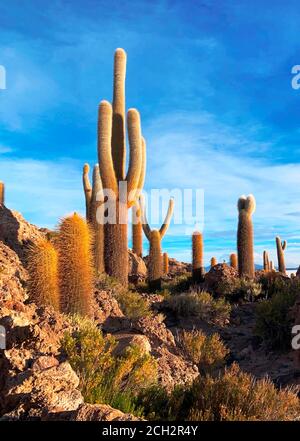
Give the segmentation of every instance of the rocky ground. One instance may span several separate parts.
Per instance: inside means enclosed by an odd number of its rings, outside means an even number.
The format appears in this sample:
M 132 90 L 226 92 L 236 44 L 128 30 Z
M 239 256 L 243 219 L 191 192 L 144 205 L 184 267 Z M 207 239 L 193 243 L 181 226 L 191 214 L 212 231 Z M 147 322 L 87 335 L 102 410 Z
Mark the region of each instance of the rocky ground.
M 81 393 L 78 388 L 79 380 L 76 374 L 60 352 L 60 341 L 66 330 L 70 330 L 72 326 L 67 317 L 48 308 L 39 308 L 33 303 L 29 302 L 26 291 L 25 247 L 31 241 L 42 236 L 45 232 L 26 222 L 21 215 L 0 206 L 0 324 L 6 329 L 6 349 L 0 351 L 0 416 L 2 420 L 30 419 L 49 420 L 136 420 L 134 416 L 123 413 L 104 404 L 94 405 L 84 403 Z M 95 290 L 94 318 L 104 331 L 113 334 L 119 342 L 117 350 L 121 351 L 130 344 L 137 343 L 145 352 L 150 353 L 157 359 L 160 384 L 171 390 L 176 384 L 189 383 L 198 375 L 198 368 L 184 357 L 180 349 L 176 344 L 176 335 L 180 329 L 200 329 L 209 334 L 218 332 L 230 350 L 228 363 L 237 360 L 242 369 L 253 374 L 259 378 L 267 374 L 279 385 L 299 384 L 299 377 L 294 367 L 292 354 L 279 355 L 266 350 L 253 334 L 255 304 L 243 304 L 234 308 L 229 324 L 223 328 L 207 324 L 191 317 L 181 318 L 176 317 L 164 305 L 164 297 L 144 294 L 153 305 L 153 309 L 164 313 L 165 318 L 159 315 L 129 321 L 123 314 L 116 300 L 110 291 Z M 145 278 L 146 270 L 145 262 L 129 252 L 131 281 L 137 282 Z M 170 277 L 188 272 L 191 266 L 170 259 Z

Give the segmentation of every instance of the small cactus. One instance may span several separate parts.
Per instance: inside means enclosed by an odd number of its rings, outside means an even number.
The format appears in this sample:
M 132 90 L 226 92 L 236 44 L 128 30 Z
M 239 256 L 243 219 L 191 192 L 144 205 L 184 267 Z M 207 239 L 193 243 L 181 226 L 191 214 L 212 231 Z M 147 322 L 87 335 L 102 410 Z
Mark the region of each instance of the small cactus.
M 216 266 L 218 262 L 217 261 L 216 257 L 213 256 L 211 259 L 211 268 L 215 266 L 215 264 Z
M 284 274 L 286 274 L 286 270 L 285 261 L 284 252 L 287 246 L 287 242 L 285 241 L 282 242 L 280 238 L 280 237 L 277 236 L 276 239 L 277 254 L 278 260 L 278 271 Z
M 75 213 L 63 219 L 59 226 L 56 242 L 58 253 L 59 288 L 60 292 L 61 308 L 63 312 L 85 316 L 92 316 L 91 308 L 92 304 L 93 286 L 93 271 L 91 247 L 91 234 L 88 225 L 82 217 Z
M 4 205 L 5 203 L 5 184 L 2 182 L 0 182 L 0 205 Z
M 83 187 L 85 196 L 86 214 L 86 220 L 89 221 L 90 219 L 90 209 L 92 194 L 92 189 L 89 178 L 89 171 L 90 169 L 89 164 L 85 163 L 83 167 L 83 172 L 82 177 Z
M 236 253 L 232 253 L 231 255 L 230 253 L 230 266 L 236 270 L 238 270 L 238 266 L 237 255 Z
M 58 276 L 58 259 L 57 252 L 52 243 L 46 239 L 41 239 L 28 248 L 27 263 L 27 268 L 29 276 L 28 285 L 30 299 L 35 302 L 39 306 L 52 306 L 54 309 L 59 310 L 59 299 Z
M 144 204 L 144 200 L 140 196 L 139 203 L 141 211 L 142 219 L 143 230 L 146 236 L 150 243 L 149 257 L 148 270 L 148 283 L 150 290 L 155 291 L 161 289 L 161 280 L 163 273 L 161 242 L 169 227 L 170 221 L 173 213 L 174 207 L 174 200 L 170 198 L 167 214 L 165 219 L 160 229 L 158 230 L 151 230 L 146 217 L 145 209 Z
M 164 252 L 162 257 L 163 261 L 163 274 L 166 275 L 169 273 L 169 260 L 168 253 Z
M 203 237 L 201 233 L 197 231 L 195 231 L 192 236 L 192 275 L 194 282 L 198 283 L 204 281 L 205 270 L 204 266 L 203 245 Z
M 263 253 L 263 265 L 264 271 L 268 271 L 270 270 L 270 266 L 269 255 L 267 251 L 265 250 Z
M 238 259 L 238 263 L 239 273 L 240 277 L 246 277 L 253 278 L 255 274 L 254 257 L 253 233 L 252 214 L 254 213 L 256 205 L 254 196 L 250 195 L 247 197 L 243 195 L 239 198 L 238 203 L 239 218 L 238 225 L 237 239 Z

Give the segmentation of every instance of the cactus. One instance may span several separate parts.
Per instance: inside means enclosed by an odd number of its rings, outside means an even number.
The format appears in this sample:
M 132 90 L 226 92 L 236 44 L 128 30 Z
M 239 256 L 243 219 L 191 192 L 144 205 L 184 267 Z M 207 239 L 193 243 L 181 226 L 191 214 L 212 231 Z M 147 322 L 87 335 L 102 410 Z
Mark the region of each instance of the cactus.
M 41 239 L 29 247 L 27 258 L 27 268 L 29 276 L 28 285 L 30 298 L 39 306 L 51 306 L 57 310 L 59 310 L 59 299 L 58 276 L 58 259 L 57 252 L 52 243 L 46 239 Z
M 142 257 L 143 253 L 143 231 L 142 224 L 141 211 L 139 206 L 138 199 L 139 194 L 137 194 L 137 199 L 135 203 L 132 208 L 132 251 L 140 257 Z M 146 171 L 146 146 L 144 138 L 142 138 L 142 167 L 140 176 L 140 180 L 138 186 L 139 189 L 143 189 L 145 177 Z
M 255 274 L 254 258 L 253 239 L 253 233 L 252 214 L 254 213 L 256 205 L 254 196 L 250 195 L 247 197 L 243 195 L 239 198 L 238 203 L 239 219 L 238 224 L 237 241 L 238 259 L 238 263 L 239 273 L 240 277 L 246 277 L 253 278 Z
M 286 270 L 285 261 L 284 252 L 287 246 L 287 242 L 285 241 L 281 242 L 280 236 L 279 238 L 277 235 L 276 240 L 277 253 L 278 261 L 278 271 L 284 274 L 286 274 Z
M 83 316 L 92 316 L 92 312 L 91 308 L 92 304 L 93 286 L 93 272 L 91 246 L 91 235 L 89 227 L 86 221 L 75 212 L 74 214 L 63 219 L 59 226 L 56 242 L 58 253 L 59 286 L 61 306 L 62 311 L 66 313 L 79 314 Z
M 169 273 L 169 262 L 168 253 L 164 252 L 162 257 L 163 265 L 163 274 L 166 275 Z
M 269 270 L 271 271 L 275 271 L 275 269 L 273 261 L 270 261 L 269 264 Z
M 211 260 L 211 268 L 215 266 L 215 264 L 216 266 L 218 262 L 217 261 L 216 257 L 212 257 Z
M 126 54 L 123 49 L 116 49 L 114 63 L 114 74 L 113 107 L 108 101 L 101 101 L 99 108 L 98 131 L 98 155 L 103 188 L 111 193 L 116 198 L 113 202 L 112 197 L 108 204 L 108 210 L 116 210 L 116 222 L 105 224 L 105 268 L 107 273 L 120 281 L 126 287 L 128 283 L 128 254 L 127 209 L 133 206 L 141 189 L 140 184 L 142 180 L 143 166 L 143 147 L 140 123 L 140 117 L 138 111 L 134 109 L 130 109 L 127 114 L 127 125 L 130 153 L 128 172 L 125 176 L 126 155 L 125 134 L 125 88 Z M 121 191 L 120 183 L 127 183 L 126 191 Z
M 263 265 L 264 271 L 269 271 L 270 269 L 269 255 L 267 251 L 264 251 L 263 254 Z
M 201 233 L 197 231 L 195 231 L 192 236 L 192 275 L 194 282 L 198 283 L 199 282 L 203 282 L 204 280 L 205 270 L 204 266 L 203 245 L 203 237 Z
M 89 221 L 90 219 L 90 209 L 92 194 L 92 189 L 89 178 L 89 172 L 90 168 L 88 164 L 86 162 L 83 167 L 83 172 L 82 177 L 83 187 L 85 196 L 86 214 L 86 220 Z
M 91 200 L 90 205 L 90 221 L 93 231 L 93 247 L 94 261 L 95 271 L 96 275 L 102 274 L 105 270 L 104 261 L 104 215 L 103 208 L 104 200 L 102 184 L 99 170 L 99 166 L 100 165 L 96 164 L 93 169 L 92 192 Z
M 5 186 L 3 182 L 0 182 L 0 205 L 4 205 L 5 201 Z
M 230 253 L 230 266 L 236 270 L 238 270 L 238 261 L 236 253 L 232 253 L 231 255 Z
M 144 205 L 144 201 L 141 196 L 139 200 L 139 205 L 141 210 L 142 222 L 143 230 L 146 236 L 150 243 L 149 257 L 148 268 L 148 284 L 151 291 L 155 291 L 161 289 L 161 279 L 163 271 L 162 259 L 161 242 L 169 227 L 174 208 L 174 200 L 170 198 L 167 214 L 165 219 L 160 229 L 158 230 L 151 230 L 146 217 L 145 209 Z

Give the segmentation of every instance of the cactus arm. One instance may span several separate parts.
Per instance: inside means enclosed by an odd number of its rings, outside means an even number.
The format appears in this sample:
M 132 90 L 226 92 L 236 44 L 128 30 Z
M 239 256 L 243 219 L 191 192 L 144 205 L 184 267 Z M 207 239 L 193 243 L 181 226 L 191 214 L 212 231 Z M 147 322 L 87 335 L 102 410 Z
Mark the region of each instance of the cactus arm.
M 251 193 L 247 198 L 245 204 L 245 208 L 248 213 L 253 214 L 255 212 L 256 206 L 256 202 L 254 197 Z
M 285 239 L 282 243 L 282 250 L 285 250 L 287 246 L 287 242 Z
M 112 117 L 112 108 L 110 103 L 106 101 L 101 101 L 99 108 L 98 131 L 98 155 L 100 171 L 102 179 L 103 188 L 110 189 L 114 191 L 115 195 L 118 195 L 118 185 L 115 173 L 114 168 L 111 150 Z
M 169 202 L 169 204 L 167 214 L 163 224 L 162 225 L 159 231 L 162 239 L 168 230 L 172 215 L 173 215 L 174 207 L 174 200 L 172 197 Z
M 246 200 L 247 199 L 245 195 L 242 195 L 238 200 L 237 206 L 238 210 L 239 211 L 240 211 L 245 208 L 245 204 Z
M 92 189 L 89 178 L 89 166 L 86 162 L 83 167 L 83 173 L 82 178 L 84 191 L 85 195 L 86 207 L 86 219 L 89 219 L 90 215 L 90 209 L 92 194 Z
M 115 51 L 114 62 L 114 73 L 113 96 L 113 112 L 112 135 L 112 155 L 115 172 L 118 181 L 124 180 L 125 176 L 126 154 L 125 127 L 125 88 L 126 66 L 126 53 L 123 49 L 119 48 Z
M 129 109 L 127 116 L 127 120 L 128 136 L 130 148 L 130 155 L 128 171 L 126 178 L 127 184 L 128 203 L 128 207 L 130 207 L 134 204 L 136 197 L 136 191 L 138 187 L 140 179 L 143 159 L 142 150 L 141 129 L 139 112 L 135 109 Z
M 142 157 L 142 160 L 140 176 L 138 185 L 136 198 L 138 199 L 142 190 L 144 186 L 145 179 L 146 173 L 146 142 L 143 136 L 142 138 L 141 136 Z
M 149 225 L 147 220 L 145 206 L 144 202 L 144 198 L 141 196 L 140 195 L 139 202 L 136 203 L 139 204 L 141 215 L 142 226 L 143 228 L 144 233 L 149 241 L 150 241 L 151 237 L 151 229 Z
M 104 202 L 104 197 L 102 183 L 100 175 L 99 166 L 99 164 L 95 164 L 94 168 L 93 169 L 93 174 L 92 199 L 92 203 L 96 203 L 97 202 L 101 203 Z

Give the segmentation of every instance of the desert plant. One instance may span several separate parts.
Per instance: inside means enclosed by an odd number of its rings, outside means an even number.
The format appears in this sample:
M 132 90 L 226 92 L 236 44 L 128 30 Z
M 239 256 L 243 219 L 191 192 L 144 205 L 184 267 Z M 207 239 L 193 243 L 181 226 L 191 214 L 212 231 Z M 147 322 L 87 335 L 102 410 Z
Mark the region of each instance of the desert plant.
M 203 237 L 201 233 L 197 231 L 195 231 L 192 235 L 192 274 L 194 282 L 203 282 L 204 280 L 205 268 L 204 268 L 203 245 Z
M 207 373 L 221 366 L 225 363 L 225 357 L 228 355 L 229 351 L 225 346 L 217 333 L 215 333 L 210 336 L 205 335 L 201 330 L 184 331 L 178 335 L 179 345 L 183 350 L 188 359 L 190 359 L 193 363 L 197 364 L 199 369 L 203 372 Z
M 231 253 L 230 256 L 230 266 L 235 269 L 238 270 L 238 263 L 237 254 L 235 253 Z
M 124 290 L 115 291 L 114 295 L 118 302 L 122 311 L 126 317 L 133 320 L 138 319 L 142 317 L 149 316 L 151 313 L 149 304 L 146 299 L 136 292 L 127 290 L 128 289 L 122 289 Z
M 194 291 L 171 296 L 168 302 L 168 306 L 179 316 L 195 316 L 209 323 L 224 325 L 227 323 L 230 316 L 231 306 L 222 298 L 216 300 L 208 293 L 204 291 L 200 292 Z
M 113 105 L 106 101 L 101 102 L 99 108 L 98 131 L 98 156 L 103 187 L 107 192 L 108 200 L 106 204 L 109 221 L 105 226 L 105 268 L 107 273 L 116 278 L 127 287 L 128 281 L 128 247 L 127 240 L 128 230 L 127 225 L 128 219 L 128 209 L 134 205 L 142 188 L 143 180 L 143 164 L 146 159 L 144 154 L 145 144 L 141 135 L 140 116 L 137 110 L 129 109 L 127 116 L 127 125 L 130 150 L 129 169 L 125 175 L 126 156 L 125 127 L 125 88 L 126 54 L 123 49 L 116 49 L 114 63 L 114 82 Z M 110 214 L 116 215 L 110 220 Z
M 163 274 L 165 274 L 165 275 L 169 273 L 169 260 L 168 253 L 164 252 L 162 257 L 163 261 Z
M 4 205 L 5 203 L 5 185 L 4 183 L 0 181 L 0 205 Z
M 275 269 L 273 261 L 270 261 L 269 264 L 270 271 L 275 271 Z
M 91 236 L 89 227 L 85 220 L 76 213 L 63 219 L 60 223 L 56 240 L 58 252 L 59 286 L 62 311 L 66 313 L 77 313 L 83 315 L 91 315 L 91 310 L 93 290 L 93 271 L 91 247 Z
M 277 254 L 278 260 L 278 271 L 284 274 L 286 274 L 286 268 L 285 263 L 284 252 L 287 246 L 287 242 L 285 241 L 282 242 L 280 238 L 280 237 L 277 236 L 276 239 Z
M 89 221 L 90 219 L 90 208 L 92 193 L 92 187 L 90 183 L 89 176 L 89 171 L 90 169 L 89 164 L 85 163 L 83 167 L 82 180 L 85 197 L 86 215 L 86 220 Z
M 267 251 L 263 251 L 263 265 L 264 271 L 268 271 L 270 270 L 270 266 L 269 255 Z
M 150 243 L 149 255 L 148 268 L 148 279 L 149 289 L 153 291 L 161 290 L 161 279 L 163 274 L 161 242 L 169 227 L 170 221 L 173 213 L 174 207 L 174 200 L 170 198 L 167 214 L 165 219 L 160 229 L 158 230 L 151 230 L 147 220 L 143 198 L 141 197 L 139 201 L 140 206 L 141 210 L 143 229 L 146 236 Z
M 238 257 L 238 261 L 239 275 L 242 276 L 253 278 L 255 274 L 254 260 L 253 239 L 253 233 L 252 214 L 254 213 L 256 204 L 254 196 L 250 195 L 247 197 L 243 195 L 239 198 L 238 203 L 239 218 L 238 225 L 237 239 Z
M 132 251 L 140 257 L 142 257 L 143 253 L 143 235 L 142 216 L 140 207 L 138 198 L 132 208 Z M 146 171 L 146 148 L 145 141 L 142 137 L 142 152 L 143 158 L 140 179 L 138 186 L 139 190 L 143 188 L 145 179 Z
M 104 209 L 104 198 L 102 184 L 99 170 L 99 166 L 100 165 L 96 164 L 93 169 L 92 194 L 90 204 L 90 224 L 93 231 L 93 248 L 94 262 L 95 272 L 98 277 L 101 274 L 105 271 L 104 258 Z
M 29 276 L 28 285 L 30 299 L 40 306 L 51 306 L 58 310 L 59 310 L 59 299 L 58 276 L 58 259 L 57 252 L 52 243 L 46 239 L 40 239 L 28 248 L 27 263 L 27 268 Z
M 219 283 L 218 288 L 218 294 L 224 296 L 228 300 L 232 302 L 238 301 L 240 300 L 253 301 L 260 297 L 263 291 L 262 286 L 259 282 L 257 282 L 252 279 L 241 277 L 243 278 L 230 278 L 224 280 Z
M 216 258 L 214 257 L 212 257 L 211 260 L 211 268 L 215 266 L 216 264 L 217 266 L 217 262 L 218 263 Z
M 141 415 L 142 410 L 135 405 L 136 397 L 140 391 L 155 384 L 157 380 L 157 368 L 155 360 L 149 355 L 143 353 L 137 346 L 130 346 L 119 356 L 114 355 L 117 344 L 115 338 L 110 335 L 104 336 L 101 331 L 97 326 L 95 322 L 76 316 L 72 318 L 73 332 L 65 333 L 62 343 L 62 352 L 68 359 L 72 367 L 78 375 L 80 382 L 79 386 L 84 398 L 86 402 L 93 403 L 104 403 L 118 408 L 124 412 L 130 412 Z

